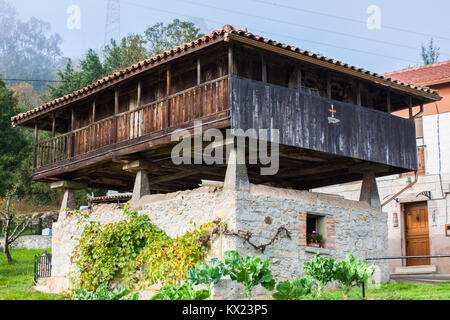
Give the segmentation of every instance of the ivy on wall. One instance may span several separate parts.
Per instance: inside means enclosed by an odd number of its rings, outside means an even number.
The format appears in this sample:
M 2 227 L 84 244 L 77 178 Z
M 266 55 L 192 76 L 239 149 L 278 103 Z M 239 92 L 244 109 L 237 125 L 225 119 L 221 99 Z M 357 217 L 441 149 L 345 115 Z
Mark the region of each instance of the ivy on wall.
M 122 278 L 124 283 L 131 287 L 150 286 L 159 283 L 163 285 L 173 285 L 178 284 L 185 279 L 187 270 L 193 267 L 202 260 L 208 249 L 204 244 L 211 223 L 198 227 L 194 224 L 194 230 L 186 232 L 182 237 L 170 238 L 164 231 L 153 225 L 147 215 L 139 216 L 136 211 L 130 211 L 128 204 L 123 211 L 126 219 L 119 222 L 102 225 L 98 222 L 90 222 L 85 226 L 71 259 L 72 263 L 76 266 L 75 285 L 89 291 L 95 291 L 102 283 L 118 278 Z

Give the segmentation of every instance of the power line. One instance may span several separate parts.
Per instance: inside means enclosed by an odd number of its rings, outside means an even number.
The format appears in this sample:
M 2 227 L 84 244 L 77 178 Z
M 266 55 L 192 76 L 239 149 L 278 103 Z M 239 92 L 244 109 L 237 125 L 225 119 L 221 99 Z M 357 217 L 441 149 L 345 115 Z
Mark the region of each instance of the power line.
M 252 28 L 255 31 L 276 36 L 285 37 L 300 41 L 312 43 L 330 47 L 361 53 L 379 57 L 411 63 L 418 63 L 417 61 L 386 55 L 381 54 L 362 50 L 335 45 L 317 41 L 300 38 L 283 34 L 275 33 L 260 29 Z M 151 10 L 156 11 L 167 13 L 178 16 L 192 17 L 191 15 L 183 14 L 176 12 L 166 10 L 152 7 L 146 5 L 135 3 L 128 1 L 122 1 L 122 3 Z M 205 21 L 208 21 L 221 24 L 225 24 L 225 22 L 211 19 L 207 18 L 204 18 Z
M 30 82 L 51 82 L 58 83 L 65 82 L 67 81 L 59 80 L 53 80 L 35 79 L 28 79 L 10 78 L 1 78 L 0 76 L 0 80 L 5 81 L 13 81 Z
M 357 19 L 340 16 L 316 11 L 307 9 L 303 9 L 291 6 L 280 4 L 262 0 L 250 0 L 255 2 L 264 4 L 283 8 L 312 14 L 319 15 L 339 19 L 357 23 L 361 23 L 366 25 L 366 21 L 364 21 Z M 393 26 L 386 25 L 382 25 L 383 28 L 390 29 L 407 33 L 424 36 L 450 41 L 450 38 L 414 31 L 408 30 Z
M 331 33 L 339 35 L 358 39 L 373 42 L 394 46 L 400 47 L 412 50 L 418 51 L 418 48 L 382 40 L 378 40 L 374 39 L 347 33 L 311 26 L 288 21 L 284 21 L 268 17 L 261 16 L 249 13 L 246 13 L 230 9 L 218 7 L 206 4 L 201 4 L 193 1 L 185 0 L 175 0 L 181 2 L 203 7 L 207 7 L 212 9 L 219 10 L 231 13 L 240 15 L 244 15 L 248 17 L 252 17 L 265 20 L 303 28 L 309 29 L 322 32 Z

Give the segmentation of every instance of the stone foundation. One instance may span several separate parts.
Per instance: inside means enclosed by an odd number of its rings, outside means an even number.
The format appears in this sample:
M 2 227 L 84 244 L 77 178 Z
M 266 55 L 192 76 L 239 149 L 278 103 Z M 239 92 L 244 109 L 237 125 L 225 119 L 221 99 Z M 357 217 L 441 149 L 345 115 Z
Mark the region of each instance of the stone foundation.
M 206 187 L 164 195 L 154 195 L 144 196 L 135 207 L 141 214 L 149 215 L 153 223 L 165 231 L 171 237 L 184 234 L 191 226 L 188 221 L 194 221 L 199 225 L 219 219 L 227 223 L 229 231 L 247 231 L 252 233 L 251 241 L 257 245 L 268 243 L 275 235 L 279 227 L 283 226 L 291 233 L 291 239 L 283 232 L 273 244 L 267 247 L 264 253 L 259 252 L 239 238 L 232 236 L 223 236 L 222 247 L 218 236 L 213 237 L 213 257 L 220 258 L 220 254 L 228 250 L 236 250 L 242 255 L 259 255 L 264 259 L 271 258 L 270 267 L 277 282 L 303 275 L 302 264 L 318 253 L 332 255 L 338 259 L 344 259 L 346 254 L 351 253 L 358 258 L 387 256 L 387 223 L 385 214 L 365 202 L 352 201 L 329 195 L 276 188 L 258 185 L 250 185 L 250 191 L 232 191 Z M 53 225 L 52 262 L 52 278 L 48 280 L 46 292 L 60 292 L 69 290 L 71 285 L 70 276 L 71 265 L 70 257 L 76 244 L 76 238 L 81 234 L 84 224 L 77 224 L 77 219 L 70 215 Z M 323 226 L 326 248 L 312 248 L 306 246 L 306 216 L 311 213 L 323 215 Z M 90 219 L 104 223 L 109 223 L 123 219 L 122 208 L 115 204 L 98 206 L 90 215 Z M 222 281 L 214 290 L 213 299 L 239 299 L 244 297 L 243 287 L 227 281 Z M 387 262 L 377 262 L 375 279 L 379 282 L 389 280 Z M 258 287 L 253 293 L 257 296 L 266 296 L 271 293 Z M 141 293 L 141 297 L 149 298 L 155 292 L 149 290 Z

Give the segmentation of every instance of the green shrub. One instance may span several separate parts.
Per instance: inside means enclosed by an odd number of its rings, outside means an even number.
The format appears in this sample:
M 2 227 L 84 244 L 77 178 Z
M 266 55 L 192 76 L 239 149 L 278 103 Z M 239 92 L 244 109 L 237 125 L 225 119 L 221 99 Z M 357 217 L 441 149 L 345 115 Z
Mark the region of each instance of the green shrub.
M 312 281 L 307 277 L 302 278 L 295 278 L 291 281 L 289 280 L 279 283 L 276 288 L 277 292 L 272 295 L 275 300 L 301 300 L 307 295 L 311 293 L 312 285 L 313 285 Z
M 232 280 L 243 284 L 245 288 L 247 298 L 251 298 L 252 289 L 258 285 L 261 285 L 268 290 L 273 290 L 275 283 L 275 281 L 269 268 L 269 264 L 270 260 L 268 259 L 263 262 L 259 256 L 248 256 L 242 259 L 236 251 L 228 251 L 224 253 L 225 262 L 224 275 L 229 275 Z
M 201 238 L 208 234 L 209 225 L 205 225 L 176 238 L 169 238 L 165 232 L 151 223 L 150 218 L 146 215 L 139 216 L 137 212 L 129 210 L 129 204 L 124 209 L 125 220 L 104 225 L 97 222 L 90 222 L 85 226 L 81 236 L 72 256 L 72 261 L 76 266 L 78 271 L 75 275 L 75 285 L 90 291 L 94 291 L 103 283 L 120 276 L 129 288 L 136 284 L 140 286 L 150 286 L 160 282 L 164 284 L 175 285 L 180 283 L 185 279 L 187 270 L 203 259 L 204 255 L 207 251 L 206 247 L 202 245 Z
M 210 297 L 211 294 L 210 291 L 205 289 L 196 291 L 193 287 L 193 284 L 190 282 L 186 282 L 179 287 L 169 286 L 164 286 L 156 295 L 152 297 L 152 300 L 204 300 Z
M 318 296 L 321 297 L 323 290 L 329 282 L 333 280 L 335 275 L 335 261 L 333 257 L 325 258 L 317 254 L 314 258 L 308 261 L 304 264 L 303 268 L 307 276 L 314 281 L 318 288 Z
M 369 267 L 367 261 L 363 262 L 359 259 L 354 258 L 352 254 L 347 255 L 345 260 L 336 263 L 335 280 L 339 281 L 340 284 L 347 297 L 352 287 L 356 286 L 362 283 L 366 283 L 370 279 L 374 272 L 374 267 L 373 265 Z
M 108 290 L 108 283 L 104 282 L 99 286 L 95 292 L 89 292 L 82 288 L 75 291 L 75 293 L 77 300 L 138 300 L 140 294 L 136 293 L 128 299 L 125 298 L 132 293 L 124 287 L 120 285 L 116 288 L 112 290 Z

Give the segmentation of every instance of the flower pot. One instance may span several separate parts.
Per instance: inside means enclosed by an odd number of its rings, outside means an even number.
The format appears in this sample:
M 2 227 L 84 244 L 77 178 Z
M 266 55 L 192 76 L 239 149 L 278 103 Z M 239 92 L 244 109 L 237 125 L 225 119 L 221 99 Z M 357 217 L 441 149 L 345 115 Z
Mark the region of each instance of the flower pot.
M 309 243 L 308 245 L 309 247 L 313 247 L 320 248 L 320 244 L 316 243 Z

